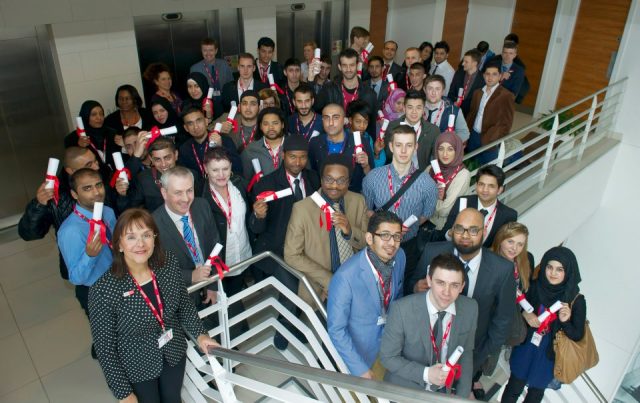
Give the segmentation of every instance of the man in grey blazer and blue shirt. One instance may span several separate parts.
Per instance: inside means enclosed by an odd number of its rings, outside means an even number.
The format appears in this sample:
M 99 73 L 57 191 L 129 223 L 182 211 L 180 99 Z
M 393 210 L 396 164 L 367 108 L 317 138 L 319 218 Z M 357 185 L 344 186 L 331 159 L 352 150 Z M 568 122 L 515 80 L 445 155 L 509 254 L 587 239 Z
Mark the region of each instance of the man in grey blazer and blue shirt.
M 214 39 L 210 38 L 206 38 L 201 41 L 201 51 L 204 58 L 190 67 L 190 72 L 200 72 L 207 78 L 210 88 L 213 88 L 214 110 L 214 119 L 220 116 L 223 111 L 221 97 L 222 89 L 226 83 L 233 81 L 233 74 L 230 67 L 224 59 L 216 58 L 219 49 L 218 42 Z
M 395 302 L 391 306 L 381 344 L 380 355 L 381 362 L 387 370 L 384 380 L 396 384 L 414 388 L 451 393 L 466 398 L 470 396 L 473 371 L 473 361 L 474 339 L 478 314 L 478 307 L 476 301 L 461 294 L 465 285 L 463 267 L 459 260 L 449 252 L 435 257 L 431 263 L 426 280 L 430 288 L 427 292 L 416 293 Z M 447 372 L 443 371 L 443 366 L 459 345 L 464 351 L 458 362 L 460 366 L 460 378 L 451 385 L 455 391 L 446 387 Z
M 505 342 L 511 325 L 515 307 L 516 288 L 513 279 L 514 267 L 512 263 L 482 247 L 484 228 L 484 216 L 475 208 L 467 208 L 459 213 L 452 228 L 452 241 L 427 244 L 412 278 L 409 282 L 415 292 L 422 292 L 429 289 L 429 282 L 426 278 L 429 262 L 436 256 L 442 253 L 453 253 L 463 264 L 466 275 L 465 287 L 462 294 L 474 299 L 478 303 L 479 312 L 476 331 L 473 363 L 474 369 L 474 377 L 473 394 L 478 399 L 484 399 L 484 390 L 478 381 L 481 375 L 481 369 L 489 354 L 497 353 Z

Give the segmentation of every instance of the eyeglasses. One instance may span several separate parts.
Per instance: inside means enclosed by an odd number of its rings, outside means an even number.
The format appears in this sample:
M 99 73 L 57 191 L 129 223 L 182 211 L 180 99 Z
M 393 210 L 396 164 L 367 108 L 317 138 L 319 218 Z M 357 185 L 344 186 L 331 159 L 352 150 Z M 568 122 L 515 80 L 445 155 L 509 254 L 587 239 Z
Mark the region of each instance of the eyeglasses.
M 372 234 L 379 237 L 384 241 L 388 241 L 392 239 L 396 242 L 401 242 L 403 238 L 403 234 L 399 233 L 397 233 L 393 234 L 388 232 L 384 232 L 382 233 L 374 233 Z
M 466 228 L 459 224 L 455 224 L 452 229 L 453 229 L 453 232 L 459 235 L 463 235 L 467 231 L 470 236 L 476 236 L 483 230 L 481 229 L 483 228 L 474 226 L 472 227 Z
M 343 186 L 349 183 L 349 178 L 342 177 L 337 179 L 329 176 L 323 176 L 322 178 L 322 182 L 329 185 L 336 184 L 340 186 Z
M 146 243 L 153 240 L 156 236 L 156 234 L 151 232 L 147 232 L 139 236 L 136 236 L 131 234 L 125 235 L 124 240 L 127 244 L 137 244 L 141 239 L 143 243 Z
M 205 122 L 205 118 L 199 118 L 194 121 L 191 121 L 185 122 L 185 126 L 189 127 L 190 128 L 194 127 L 196 125 L 200 126 L 204 124 Z

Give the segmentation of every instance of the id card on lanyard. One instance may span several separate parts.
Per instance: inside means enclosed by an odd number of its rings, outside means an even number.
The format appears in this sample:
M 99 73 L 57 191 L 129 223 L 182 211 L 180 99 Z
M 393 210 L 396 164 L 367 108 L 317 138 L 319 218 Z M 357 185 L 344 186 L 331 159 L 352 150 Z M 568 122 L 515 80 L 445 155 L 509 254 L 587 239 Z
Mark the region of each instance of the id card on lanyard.
M 379 295 L 382 297 L 381 310 L 382 314 L 378 317 L 376 325 L 380 326 L 384 326 L 386 323 L 387 312 L 391 297 L 391 292 L 392 284 L 390 283 L 388 288 L 385 286 L 384 281 L 381 275 L 375 268 L 370 260 L 368 255 L 365 252 L 365 256 L 374 275 L 377 280 L 377 287 Z
M 162 333 L 158 339 L 158 348 L 160 349 L 170 341 L 173 337 L 172 329 L 166 329 L 163 316 L 164 316 L 164 307 L 160 295 L 155 273 L 151 270 L 151 279 L 158 308 L 158 309 L 152 304 L 150 299 L 139 284 L 137 280 L 132 276 L 132 279 L 138 291 L 141 295 L 145 303 L 150 309 L 154 317 L 158 322 L 162 329 Z

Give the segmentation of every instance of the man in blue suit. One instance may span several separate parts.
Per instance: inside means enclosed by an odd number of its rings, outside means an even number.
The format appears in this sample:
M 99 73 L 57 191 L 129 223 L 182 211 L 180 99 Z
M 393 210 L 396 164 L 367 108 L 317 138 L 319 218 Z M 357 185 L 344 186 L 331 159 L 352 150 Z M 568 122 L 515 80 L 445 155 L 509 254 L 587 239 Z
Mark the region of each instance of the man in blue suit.
M 495 57 L 493 60 L 499 62 L 501 66 L 501 71 L 500 84 L 514 94 L 514 97 L 518 97 L 524 82 L 525 76 L 525 69 L 519 64 L 514 62 L 518 54 L 518 44 L 512 41 L 505 41 L 503 47 L 502 54 Z
M 398 216 L 388 211 L 375 212 L 369 221 L 365 239 L 368 246 L 345 262 L 335 273 L 329 285 L 328 300 L 328 333 L 335 347 L 351 373 L 369 379 L 383 380 L 384 370 L 377 359 L 388 308 L 393 302 L 403 296 L 403 281 L 406 259 L 404 252 L 399 248 L 402 237 L 402 223 Z

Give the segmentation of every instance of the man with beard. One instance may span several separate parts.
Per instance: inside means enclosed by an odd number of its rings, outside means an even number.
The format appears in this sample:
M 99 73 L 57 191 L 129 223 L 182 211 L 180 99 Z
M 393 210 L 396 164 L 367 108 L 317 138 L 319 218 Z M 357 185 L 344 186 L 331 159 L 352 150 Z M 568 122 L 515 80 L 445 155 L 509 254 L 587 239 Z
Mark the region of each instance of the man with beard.
M 201 41 L 201 52 L 204 59 L 190 66 L 190 72 L 200 72 L 206 76 L 210 88 L 213 88 L 214 112 L 214 118 L 218 116 L 222 113 L 222 89 L 226 83 L 233 82 L 233 75 L 229 66 L 225 60 L 220 58 L 216 58 L 219 47 L 218 42 L 214 39 L 210 38 L 206 38 Z
M 300 61 L 295 58 L 290 58 L 285 61 L 284 72 L 286 79 L 280 84 L 284 93 L 279 95 L 281 105 L 286 117 L 293 115 L 296 109 L 294 98 L 294 91 L 300 86 L 301 74 L 301 70 Z
M 247 146 L 241 156 L 244 176 L 249 182 L 255 173 L 252 164 L 252 159 L 258 159 L 261 168 L 264 175 L 268 175 L 278 169 L 281 164 L 282 158 L 282 148 L 285 132 L 285 120 L 283 111 L 277 107 L 264 108 L 259 114 L 257 123 L 259 140 L 255 141 Z
M 383 60 L 384 62 L 382 75 L 386 80 L 387 74 L 392 74 L 395 80 L 402 70 L 401 66 L 397 64 L 394 60 L 398 49 L 398 43 L 392 40 L 384 42 L 383 53 Z
M 313 90 L 308 84 L 302 84 L 296 88 L 293 94 L 296 111 L 289 119 L 288 129 L 290 134 L 301 134 L 305 139 L 310 140 L 313 133 L 316 130 L 319 134 L 322 130 L 322 120 L 320 115 L 315 112 L 313 108 L 315 97 Z
M 404 89 L 406 91 L 410 90 L 409 70 L 410 66 L 416 63 L 421 63 L 420 51 L 417 47 L 411 47 L 406 49 L 405 53 L 404 64 L 404 70 L 398 74 L 397 82 L 400 88 Z
M 378 107 L 382 107 L 389 94 L 389 85 L 386 79 L 386 75 L 382 76 L 383 66 L 383 59 L 379 56 L 370 56 L 368 65 L 369 79 L 364 82 L 364 85 L 370 87 L 375 93 Z
M 240 103 L 238 109 L 238 115 L 235 116 L 238 121 L 237 130 L 234 130 L 232 123 L 226 120 L 227 115 L 225 114 L 220 121 L 222 124 L 221 133 L 229 135 L 235 144 L 239 153 L 240 153 L 251 143 L 256 140 L 257 124 L 257 117 L 260 105 L 258 92 L 253 90 L 246 90 L 240 97 Z
M 433 54 L 433 60 L 429 75 L 439 74 L 444 78 L 446 83 L 444 93 L 448 93 L 455 71 L 447 59 L 450 48 L 446 41 L 440 41 L 435 44 Z
M 467 208 L 458 214 L 452 229 L 452 242 L 431 243 L 424 251 L 411 280 L 414 292 L 422 292 L 430 289 L 426 275 L 429 263 L 436 256 L 443 253 L 453 253 L 463 264 L 465 272 L 465 286 L 462 294 L 476 300 L 479 310 L 476 334 L 475 333 L 473 392 L 476 398 L 482 400 L 484 393 L 482 386 L 478 381 L 482 373 L 481 369 L 489 354 L 498 353 L 505 342 L 510 329 L 516 294 L 516 289 L 513 284 L 513 264 L 507 260 L 482 247 L 484 231 L 484 215 L 474 208 Z

